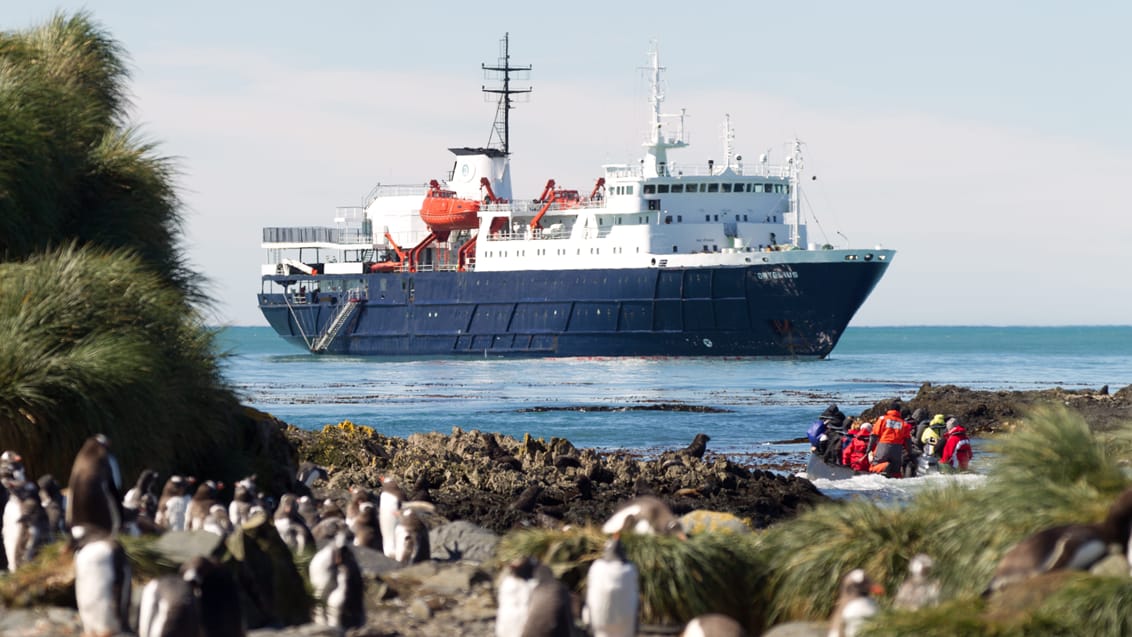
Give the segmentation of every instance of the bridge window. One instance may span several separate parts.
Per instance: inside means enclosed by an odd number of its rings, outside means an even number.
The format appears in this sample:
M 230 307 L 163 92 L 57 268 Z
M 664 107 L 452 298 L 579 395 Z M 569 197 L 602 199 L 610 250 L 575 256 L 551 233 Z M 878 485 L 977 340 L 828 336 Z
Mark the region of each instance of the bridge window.
M 631 185 L 625 187 L 626 192 L 625 194 L 629 195 L 633 195 L 634 193 L 634 187 Z
M 722 186 L 722 191 L 725 192 L 731 192 L 732 190 L 732 184 L 728 183 L 723 183 Z
M 744 184 L 739 183 L 734 185 L 734 192 L 744 192 Z
M 671 186 L 671 193 L 684 193 L 684 184 L 675 184 Z
M 764 185 L 760 183 L 756 183 L 755 185 L 754 183 L 754 192 L 759 193 L 765 192 L 764 191 Z
M 670 187 L 668 184 L 658 184 L 657 187 L 657 194 L 665 194 L 669 193 Z
M 643 188 L 643 193 L 647 195 L 648 194 L 655 194 L 655 185 L 651 184 L 646 184 Z
M 712 183 L 707 185 L 707 192 L 711 193 L 712 192 L 718 192 L 719 190 L 719 184 L 717 183 Z

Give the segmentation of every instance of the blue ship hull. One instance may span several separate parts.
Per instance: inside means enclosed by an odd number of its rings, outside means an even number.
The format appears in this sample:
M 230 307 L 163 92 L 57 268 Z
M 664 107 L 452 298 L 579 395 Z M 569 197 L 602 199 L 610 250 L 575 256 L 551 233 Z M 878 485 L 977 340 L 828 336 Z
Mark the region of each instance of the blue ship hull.
M 719 356 L 786 358 L 822 358 L 828 355 L 889 264 L 885 261 L 859 262 L 823 262 L 687 268 L 654 268 L 542 271 L 380 273 L 357 275 L 268 275 L 262 279 L 286 285 L 286 293 L 260 293 L 259 306 L 271 326 L 286 340 L 318 353 L 396 357 L 463 356 Z

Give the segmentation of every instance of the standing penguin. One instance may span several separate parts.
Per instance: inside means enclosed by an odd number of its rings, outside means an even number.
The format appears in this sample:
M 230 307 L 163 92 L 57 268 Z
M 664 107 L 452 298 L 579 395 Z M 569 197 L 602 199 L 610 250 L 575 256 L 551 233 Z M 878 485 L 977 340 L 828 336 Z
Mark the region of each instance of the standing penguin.
M 334 539 L 316 553 L 309 564 L 309 577 L 315 598 L 318 602 L 314 615 L 315 623 L 346 629 L 365 625 L 364 582 L 359 566 L 349 544 L 343 521 L 341 530 Z
M 572 634 L 573 620 L 568 588 L 556 579 L 550 569 L 531 556 L 514 560 L 506 565 L 497 587 L 497 611 L 495 629 L 495 637 L 568 637 Z
M 29 482 L 6 476 L 0 478 L 0 483 L 7 496 L 0 505 L 0 536 L 2 540 L 4 560 L 8 570 L 14 572 L 20 564 L 18 543 L 22 525 L 21 525 L 23 493 Z
M 237 482 L 234 486 L 233 499 L 228 508 L 228 513 L 230 521 L 233 526 L 239 526 L 247 522 L 254 507 L 258 504 L 257 491 L 255 480 L 256 476 L 254 474 Z
M 18 490 L 20 506 L 19 515 L 11 532 L 14 536 L 12 543 L 14 549 L 8 556 L 10 569 L 14 571 L 17 567 L 34 559 L 41 547 L 52 541 L 47 514 L 43 509 L 37 484 L 27 480 Z M 10 530 L 6 526 L 3 531 L 6 548 L 8 544 Z
M 497 593 L 497 608 L 495 630 L 495 637 L 520 637 L 528 615 L 531 595 L 535 586 L 534 571 L 538 566 L 538 561 L 531 557 L 526 557 L 514 560 L 505 565 L 496 587 Z
M 150 580 L 142 589 L 139 606 L 138 637 L 200 637 L 202 633 L 200 625 L 201 614 L 196 593 L 192 585 L 181 576 L 169 574 Z
M 879 608 L 872 595 L 882 592 L 881 588 L 873 583 L 862 569 L 854 569 L 842 578 L 839 599 L 831 619 L 828 637 L 856 637 L 864 624 L 879 612 Z
M 531 592 L 530 603 L 522 634 L 523 637 L 573 637 L 573 619 L 571 599 L 569 589 L 553 575 L 552 571 L 545 565 L 539 565 L 534 572 L 535 585 Z
M 118 541 L 96 525 L 86 523 L 74 528 L 83 529 L 76 537 L 76 551 L 74 557 L 75 594 L 79 617 L 86 635 L 112 635 L 129 631 L 129 615 L 131 595 L 131 570 L 126 555 Z
M 157 512 L 155 519 L 156 525 L 166 530 L 177 531 L 186 530 L 186 518 L 188 506 L 192 496 L 191 489 L 195 482 L 195 478 L 172 475 L 167 480 L 158 499 Z
M 301 516 L 298 514 L 295 495 L 289 493 L 282 496 L 273 521 L 278 533 L 288 547 L 293 553 L 300 554 L 314 549 L 315 541 L 310 530 Z
M 382 488 L 379 498 L 379 509 L 378 514 L 384 554 L 388 557 L 396 559 L 396 528 L 400 521 L 397 512 L 400 510 L 404 495 L 396 479 L 391 476 L 381 476 Z
M 193 586 L 197 596 L 201 615 L 201 634 L 205 637 L 242 637 L 247 633 L 241 603 L 241 589 L 232 573 L 226 565 L 210 557 L 196 556 L 181 566 L 182 578 Z
M 134 511 L 139 515 L 144 515 L 151 520 L 155 518 L 157 510 L 157 498 L 153 492 L 158 476 L 157 472 L 151 469 L 145 469 L 140 474 L 134 486 L 127 491 L 123 499 L 123 508 Z
M 202 530 L 213 506 L 220 505 L 219 492 L 224 485 L 211 480 L 207 480 L 199 485 L 188 506 L 186 525 L 187 530 Z
M 312 529 L 319 523 L 320 519 L 318 508 L 310 495 L 305 495 L 300 497 L 296 500 L 298 513 L 304 520 L 308 527 Z
M 639 594 L 638 569 L 626 556 L 618 533 L 607 541 L 603 555 L 592 563 L 587 574 L 584 619 L 588 622 L 595 637 L 632 637 L 637 635 Z
M 377 506 L 371 502 L 363 502 L 359 507 L 359 512 L 354 521 L 352 528 L 354 535 L 354 545 L 382 551 L 382 541 L 377 512 Z
M 413 564 L 429 560 L 431 556 L 431 552 L 428 527 L 421 514 L 412 508 L 407 507 L 398 511 L 399 523 L 396 527 L 395 559 L 405 565 Z
M 940 600 L 940 583 L 930 576 L 934 561 L 927 554 L 919 553 L 912 558 L 908 564 L 909 576 L 900 586 L 893 600 L 893 608 L 903 610 L 914 610 L 937 605 Z
M 121 475 L 116 458 L 111 454 L 109 438 L 102 434 L 98 434 L 87 439 L 77 454 L 72 466 L 69 483 L 69 494 L 66 504 L 66 522 L 75 537 L 96 528 L 112 536 L 122 529 L 123 516 L 121 491 Z
M 66 534 L 66 528 L 64 516 L 65 500 L 63 496 L 61 487 L 51 474 L 44 474 L 38 482 L 41 504 L 47 516 L 49 534 L 48 542 L 61 538 Z

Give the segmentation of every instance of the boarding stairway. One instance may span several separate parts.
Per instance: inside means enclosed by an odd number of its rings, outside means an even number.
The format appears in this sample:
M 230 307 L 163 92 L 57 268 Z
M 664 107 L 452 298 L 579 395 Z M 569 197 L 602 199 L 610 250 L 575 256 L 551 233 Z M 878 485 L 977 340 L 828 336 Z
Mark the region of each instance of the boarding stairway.
M 327 325 L 326 329 L 314 342 L 310 348 L 313 353 L 322 353 L 326 351 L 343 328 L 354 315 L 364 299 L 356 297 L 351 297 L 348 301 L 342 305 L 333 320 Z

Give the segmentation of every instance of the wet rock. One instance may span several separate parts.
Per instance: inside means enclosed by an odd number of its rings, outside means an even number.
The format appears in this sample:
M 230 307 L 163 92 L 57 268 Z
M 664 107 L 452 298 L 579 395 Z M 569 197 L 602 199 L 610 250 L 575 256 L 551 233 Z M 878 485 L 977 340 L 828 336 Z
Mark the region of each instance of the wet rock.
M 465 520 L 458 520 L 430 530 L 430 543 L 433 559 L 443 561 L 465 561 L 484 563 L 492 559 L 500 539 L 499 535 L 472 522 Z

